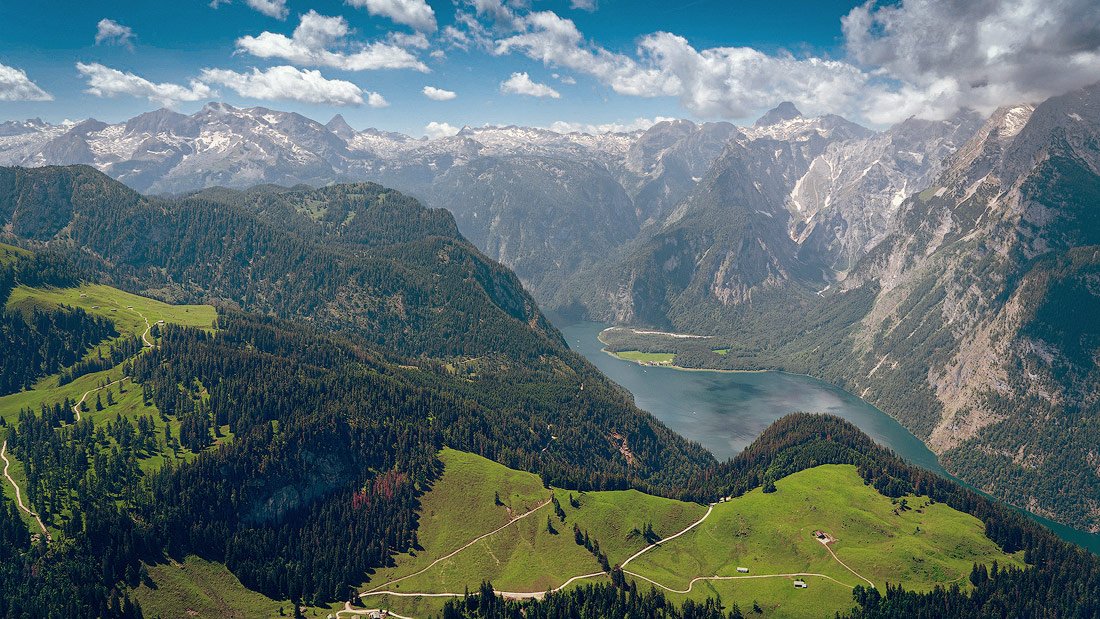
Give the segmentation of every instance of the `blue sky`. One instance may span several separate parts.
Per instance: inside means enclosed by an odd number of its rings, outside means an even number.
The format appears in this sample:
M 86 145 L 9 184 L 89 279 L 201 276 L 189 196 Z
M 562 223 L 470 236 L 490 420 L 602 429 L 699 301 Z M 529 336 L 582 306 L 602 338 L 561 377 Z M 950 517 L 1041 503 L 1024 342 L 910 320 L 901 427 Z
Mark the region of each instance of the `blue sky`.
M 1083 51 L 1062 43 L 1098 10 L 1093 1 L 1008 0 L 972 10 L 930 0 L 885 3 L 687 0 L 680 3 L 620 0 L 217 0 L 79 2 L 48 0 L 0 3 L 0 120 L 39 116 L 48 121 L 93 117 L 113 123 L 165 105 L 186 113 L 211 100 L 297 111 L 324 122 L 339 112 L 355 127 L 376 127 L 421 135 L 430 122 L 446 128 L 493 123 L 582 128 L 666 117 L 745 122 L 786 98 L 810 113 L 835 112 L 877 127 L 913 115 L 942 117 L 965 105 L 982 109 L 1056 93 L 1100 78 L 1096 45 Z M 1046 26 L 1034 27 L 1038 11 L 1044 12 Z M 436 88 L 436 100 L 424 95 L 425 86 Z

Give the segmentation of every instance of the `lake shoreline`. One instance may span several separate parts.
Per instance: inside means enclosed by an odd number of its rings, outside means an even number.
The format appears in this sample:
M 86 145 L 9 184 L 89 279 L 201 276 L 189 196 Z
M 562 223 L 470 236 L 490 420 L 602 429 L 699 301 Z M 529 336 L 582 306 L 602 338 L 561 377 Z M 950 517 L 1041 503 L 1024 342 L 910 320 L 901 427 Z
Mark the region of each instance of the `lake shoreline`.
M 798 411 L 834 414 L 849 421 L 878 443 L 892 450 L 905 460 L 1019 511 L 1050 529 L 1062 539 L 1100 555 L 1100 535 L 1053 521 L 996 498 L 946 471 L 935 453 L 892 417 L 844 388 L 809 375 L 773 370 L 737 370 L 683 367 L 674 365 L 648 365 L 620 357 L 608 349 L 601 336 L 609 327 L 604 323 L 573 321 L 559 326 L 571 349 L 585 357 L 607 376 L 631 393 L 638 407 L 650 413 L 675 432 L 700 444 L 720 460 L 733 457 L 758 437 L 765 428 L 783 415 Z M 677 370 L 670 372 L 648 372 L 649 368 Z
M 646 362 L 625 358 L 608 348 L 610 344 L 602 338 L 602 333 L 620 327 L 609 327 L 598 333 L 597 338 L 604 346 L 600 351 L 618 360 L 638 365 L 646 368 L 651 367 L 664 368 L 687 372 L 707 372 L 737 374 L 774 373 L 810 378 L 826 384 L 833 384 L 820 378 L 807 374 L 790 372 L 779 369 L 727 369 L 699 367 L 690 367 L 682 366 L 671 363 L 662 363 Z M 673 335 L 654 331 L 635 331 L 635 333 Z M 681 337 L 689 337 L 702 338 L 711 336 L 697 336 L 677 335 Z

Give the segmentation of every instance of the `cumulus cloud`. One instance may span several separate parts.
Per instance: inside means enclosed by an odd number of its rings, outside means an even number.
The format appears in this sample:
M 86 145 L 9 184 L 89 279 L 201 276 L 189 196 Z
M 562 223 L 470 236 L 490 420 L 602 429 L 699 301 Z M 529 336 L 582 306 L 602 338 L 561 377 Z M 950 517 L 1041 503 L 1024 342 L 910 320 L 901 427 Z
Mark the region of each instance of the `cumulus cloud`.
M 120 45 L 132 49 L 133 47 L 132 42 L 134 34 L 132 29 L 108 18 L 104 18 L 99 21 L 97 25 L 97 32 L 95 38 L 95 44 L 107 44 Z
M 1095 82 L 1100 78 L 1100 5 L 1093 0 L 1017 0 L 962 2 L 940 2 L 929 0 L 907 0 L 898 4 L 868 2 L 852 10 L 841 22 L 850 59 L 902 83 L 897 89 L 882 88 L 869 99 L 867 107 L 870 118 L 912 114 L 938 118 L 964 106 L 988 111 L 1001 104 L 1038 100 Z
M 225 69 L 204 69 L 201 74 L 201 80 L 222 85 L 245 97 L 268 100 L 286 100 L 317 104 L 340 105 L 360 105 L 364 103 L 364 92 L 356 85 L 348 81 L 324 78 L 318 70 L 303 70 L 284 65 L 261 70 L 256 68 L 243 73 Z
M 571 0 L 570 7 L 577 10 L 583 10 L 591 12 L 597 10 L 597 4 L 596 0 Z
M 560 98 L 560 94 L 548 85 L 532 81 L 527 72 L 518 72 L 512 74 L 509 79 L 503 81 L 500 85 L 500 91 L 505 94 L 516 94 L 537 97 L 548 97 L 556 99 Z
M 32 81 L 23 70 L 0 64 L 0 101 L 52 101 L 53 97 Z
M 424 132 L 427 138 L 432 140 L 444 137 L 455 136 L 461 129 L 444 122 L 433 121 L 424 126 Z
M 396 32 L 391 32 L 387 37 L 390 42 L 401 47 L 410 47 L 418 49 L 426 49 L 431 45 L 426 35 L 421 32 L 410 33 Z
M 498 55 L 516 51 L 550 66 L 556 66 L 591 75 L 621 94 L 645 97 L 677 96 L 685 108 L 698 116 L 741 118 L 781 100 L 790 100 L 811 111 L 834 109 L 852 104 L 869 77 L 863 71 L 846 63 L 815 58 L 799 59 L 789 54 L 768 55 L 748 47 L 728 47 L 697 50 L 683 37 L 660 31 L 639 40 L 637 58 L 609 51 L 585 40 L 573 22 L 548 11 L 528 14 L 525 32 L 498 40 L 495 50 Z
M 674 118 L 660 116 L 651 119 L 640 117 L 628 122 L 617 122 L 597 124 L 565 121 L 557 121 L 551 124 L 548 128 L 553 131 L 560 133 L 585 133 L 595 135 L 607 133 L 622 133 L 648 129 L 659 122 L 674 120 Z
M 576 85 L 576 80 L 572 76 L 566 75 L 562 75 L 557 73 L 553 73 L 552 77 L 558 80 L 564 84 L 571 85 Z
M 286 0 L 245 0 L 246 5 L 259 12 L 270 17 L 282 20 L 286 18 L 288 14 L 288 10 L 286 7 Z M 211 0 L 210 5 L 211 8 L 217 8 L 223 4 L 229 4 L 232 0 Z
M 455 99 L 457 95 L 455 92 L 431 86 L 425 86 L 422 91 L 427 98 L 437 101 L 447 101 Z
M 551 66 L 559 66 L 594 76 L 620 93 L 645 96 L 670 95 L 676 94 L 678 86 L 673 75 L 664 75 L 658 68 L 646 68 L 629 56 L 612 52 L 586 41 L 572 20 L 562 18 L 549 10 L 528 14 L 523 20 L 524 32 L 498 40 L 493 51 L 499 55 L 518 52 Z
M 85 92 L 100 97 L 110 97 L 125 95 L 147 99 L 152 102 L 171 108 L 177 103 L 202 100 L 217 95 L 210 87 L 198 80 L 191 80 L 189 87 L 171 83 L 155 83 L 129 72 L 124 72 L 96 63 L 77 63 L 76 68 L 87 80 L 88 87 Z
M 409 26 L 419 31 L 433 32 L 437 29 L 437 25 L 434 11 L 425 0 L 345 0 L 348 5 L 360 8 L 365 8 L 372 15 L 386 17 L 396 23 Z
M 413 69 L 427 73 L 428 67 L 403 47 L 379 41 L 364 45 L 353 46 L 346 40 L 350 31 L 347 21 L 342 17 L 323 16 L 311 10 L 302 16 L 291 37 L 266 31 L 257 36 L 245 36 L 237 40 L 237 50 L 262 58 L 279 58 L 298 65 L 324 66 L 353 71 L 384 69 Z
M 391 104 L 379 93 L 375 92 L 369 92 L 367 98 L 367 103 L 370 107 L 377 108 L 382 108 L 387 107 Z
M 522 27 L 522 21 L 517 12 L 503 0 L 466 0 L 465 4 L 472 8 L 476 17 L 488 19 L 493 28 L 517 30 Z M 518 5 L 522 7 L 526 5 L 521 1 Z
M 512 13 L 517 24 L 513 32 L 496 35 L 492 49 L 497 55 L 519 53 L 550 66 L 592 76 L 618 94 L 645 97 L 676 96 L 684 108 L 699 117 L 746 118 L 782 100 L 791 100 L 809 113 L 848 113 L 881 125 L 914 115 L 936 119 L 965 106 L 988 112 L 998 105 L 1042 98 L 1100 80 L 1100 5 L 1093 0 L 1019 0 L 960 2 L 909 0 L 888 3 L 872 0 L 852 10 L 842 21 L 847 53 L 845 60 L 796 55 L 783 51 L 768 53 L 748 47 L 695 48 L 683 36 L 661 31 L 641 37 L 633 54 L 613 52 L 585 38 L 573 22 L 550 11 Z M 496 0 L 477 0 L 510 11 Z

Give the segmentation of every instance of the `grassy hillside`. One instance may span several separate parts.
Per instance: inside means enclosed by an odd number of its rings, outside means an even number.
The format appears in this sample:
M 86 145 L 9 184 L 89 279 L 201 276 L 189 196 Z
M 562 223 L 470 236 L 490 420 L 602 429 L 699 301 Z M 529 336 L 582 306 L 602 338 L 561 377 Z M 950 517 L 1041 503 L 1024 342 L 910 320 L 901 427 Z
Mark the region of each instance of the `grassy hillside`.
M 575 492 L 553 490 L 566 517 L 563 522 L 549 502 L 551 493 L 534 474 L 516 471 L 476 455 L 448 449 L 439 454 L 445 465 L 445 474 L 423 498 L 418 539 L 423 551 L 396 557 L 397 567 L 380 570 L 362 590 L 461 592 L 467 587 L 475 590 L 483 580 L 490 579 L 499 590 L 519 592 L 541 591 L 559 586 L 573 576 L 601 571 L 593 555 L 574 541 L 573 524 L 587 531 L 614 563 L 647 546 L 641 532 L 649 521 L 659 535 L 673 534 L 706 511 L 701 506 L 648 495 L 635 491 Z M 501 529 L 453 556 L 438 562 L 479 536 Z M 503 529 L 512 519 L 530 514 Z M 547 528 L 548 517 L 555 533 Z
M 288 600 L 274 600 L 244 587 L 240 582 L 224 565 L 189 556 L 182 563 L 168 562 L 147 566 L 149 578 L 133 591 L 133 597 L 141 604 L 144 617 L 151 619 L 199 618 L 240 619 L 285 616 L 293 616 L 293 604 Z M 310 608 L 303 613 L 308 617 L 327 617 L 331 609 Z
M 2 243 L 0 243 L 0 265 L 8 264 L 20 258 L 29 256 L 31 252 L 18 247 Z
M 109 286 L 94 284 L 86 284 L 72 288 L 32 288 L 21 286 L 14 289 L 7 302 L 7 310 L 14 310 L 34 306 L 56 307 L 62 304 L 83 309 L 90 314 L 106 317 L 114 321 L 120 333 L 140 336 L 147 327 L 144 317 L 154 324 L 160 320 L 176 325 L 211 329 L 217 313 L 210 305 L 173 305 L 126 292 Z
M 650 545 L 643 536 L 648 523 L 659 538 L 668 538 L 703 519 L 687 533 L 662 543 L 627 563 L 624 570 L 643 590 L 655 585 L 673 598 L 701 600 L 718 594 L 748 612 L 756 602 L 767 616 L 801 616 L 839 612 L 852 607 L 851 587 L 871 581 L 880 589 L 899 582 L 914 590 L 928 590 L 937 584 L 966 586 L 972 563 L 1023 565 L 1019 557 L 1004 553 L 986 535 L 979 519 L 918 495 L 890 499 L 864 483 L 852 465 L 824 465 L 796 473 L 776 482 L 777 493 L 765 493 L 760 489 L 711 507 L 654 497 L 636 491 L 583 493 L 544 488 L 537 476 L 512 470 L 473 454 L 443 450 L 444 474 L 423 498 L 419 531 L 420 551 L 396 557 L 396 566 L 378 571 L 361 590 L 403 593 L 461 593 L 489 579 L 498 591 L 518 593 L 540 592 L 560 586 L 573 577 L 601 572 L 594 556 L 574 541 L 574 523 L 596 541 L 614 566 Z M 392 607 L 397 613 L 418 616 L 438 609 L 447 598 L 410 597 L 376 594 L 363 597 L 365 607 Z M 794 589 L 794 574 L 820 574 L 803 576 L 809 588 Z M 834 539 L 827 547 L 812 535 L 821 529 Z M 548 499 L 552 491 L 566 517 L 561 519 Z M 743 577 L 735 580 L 691 580 L 711 576 Z M 599 576 L 574 582 L 600 582 L 608 577 Z
M 180 423 L 176 417 L 162 415 L 155 405 L 142 397 L 142 388 L 124 375 L 123 362 L 109 369 L 86 374 L 60 386 L 57 373 L 38 380 L 32 389 L 0 396 L 0 417 L 9 428 L 18 422 L 20 411 L 28 408 L 37 412 L 42 405 L 51 406 L 68 398 L 75 402 L 85 398 L 88 410 L 81 415 L 99 426 L 125 418 L 136 426 L 140 417 L 152 418 L 158 448 L 151 450 L 137 450 L 135 454 L 138 467 L 144 472 L 156 470 L 169 461 L 182 462 L 192 459 L 195 454 L 166 438 L 180 436 Z M 171 305 L 102 285 L 84 285 L 71 288 L 34 288 L 20 286 L 11 291 L 4 311 L 29 311 L 32 307 L 51 309 L 63 305 L 82 309 L 90 314 L 105 317 L 114 323 L 120 336 L 101 344 L 104 349 L 114 341 L 133 336 L 141 336 L 149 327 L 162 320 L 166 323 L 209 329 L 213 328 L 217 312 L 209 305 Z M 8 449 L 7 457 L 11 461 L 9 473 L 23 491 L 23 500 L 27 501 L 27 480 L 25 467 Z M 16 492 L 9 481 L 4 478 L 3 493 L 14 501 Z M 28 514 L 21 511 L 20 516 L 34 531 L 38 527 Z M 223 432 L 218 441 L 230 440 L 231 435 Z M 98 347 L 88 352 L 86 358 L 97 354 Z M 7 432 L 0 429 L 0 439 L 7 439 Z M 64 521 L 68 516 L 68 509 L 59 514 Z M 103 405 L 103 410 L 97 410 L 97 397 Z M 55 527 L 59 522 L 47 521 L 48 526 Z M 118 444 L 108 441 L 108 448 Z M 108 404 L 107 391 L 113 402 Z
M 783 616 L 800 616 L 822 608 L 838 611 L 851 606 L 851 587 L 871 581 L 883 591 L 887 582 L 904 584 L 909 590 L 930 590 L 935 584 L 968 586 L 967 578 L 974 562 L 1023 565 L 1019 557 L 1005 554 L 986 535 L 979 519 L 916 495 L 890 500 L 862 482 L 853 465 L 823 465 L 790 475 L 776 482 L 777 493 L 765 493 L 759 488 L 730 501 L 716 505 L 711 516 L 696 529 L 632 562 L 625 568 L 677 591 L 690 590 L 694 600 L 721 593 L 722 599 L 751 609 L 754 600 Z M 749 568 L 748 576 L 806 573 L 825 575 L 803 577 L 809 588 L 797 591 L 792 585 L 793 577 L 731 581 L 690 581 L 697 576 L 738 576 L 737 567 Z M 812 535 L 819 529 L 836 541 L 828 544 L 837 559 Z
M 148 327 L 163 319 L 166 323 L 208 329 L 213 328 L 217 313 L 211 305 L 172 305 L 102 285 L 83 285 L 75 288 L 31 288 L 21 285 L 12 291 L 6 305 L 6 311 L 24 311 L 32 307 L 53 308 L 62 305 L 80 308 L 93 315 L 102 316 L 113 321 L 119 333 L 119 338 L 142 335 Z M 114 380 L 123 377 L 121 364 L 109 370 L 87 374 L 63 386 L 58 386 L 58 375 L 45 376 L 38 381 L 33 389 L 0 397 L 0 416 L 10 423 L 17 420 L 19 410 L 26 407 L 37 408 L 43 403 L 52 404 L 68 397 L 77 402 L 86 391 L 97 389 L 107 382 L 107 378 Z M 133 397 L 120 397 L 118 408 L 112 408 L 111 412 L 129 416 L 137 414 Z M 136 406 L 141 408 L 142 402 L 139 393 L 136 397 Z M 88 355 L 97 354 L 94 348 Z

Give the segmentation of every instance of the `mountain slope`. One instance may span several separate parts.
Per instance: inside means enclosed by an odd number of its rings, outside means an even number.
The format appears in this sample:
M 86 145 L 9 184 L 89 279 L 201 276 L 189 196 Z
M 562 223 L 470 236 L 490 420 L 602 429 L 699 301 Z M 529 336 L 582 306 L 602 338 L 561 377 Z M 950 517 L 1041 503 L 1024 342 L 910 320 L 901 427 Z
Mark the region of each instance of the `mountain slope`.
M 661 253 L 647 264 L 660 275 L 691 274 L 670 298 L 667 286 L 650 295 L 671 300 L 653 314 L 615 317 L 717 336 L 704 347 L 689 341 L 660 343 L 665 352 L 675 351 L 678 365 L 726 368 L 765 368 L 807 373 L 834 382 L 890 413 L 938 452 L 949 471 L 1005 500 L 1089 531 L 1100 530 L 1100 460 L 1095 447 L 1100 441 L 1094 421 L 1100 410 L 1094 386 L 1100 361 L 1100 324 L 1090 319 L 1098 304 L 1097 265 L 1100 254 L 1100 85 L 1031 105 L 1012 106 L 999 110 L 942 164 L 927 188 L 899 202 L 880 241 L 866 249 L 851 245 L 844 251 L 867 252 L 851 267 L 829 278 L 829 265 L 809 261 L 822 253 L 796 247 L 787 222 L 769 225 L 766 215 L 745 213 L 750 191 L 742 180 L 719 205 L 738 218 L 734 235 L 711 247 L 706 226 L 672 228 L 660 248 L 689 248 L 671 258 Z M 733 280 L 714 267 L 694 274 L 695 265 L 714 265 L 714 253 L 740 250 L 730 262 Z M 826 275 L 816 282 L 810 269 L 799 279 L 798 265 L 814 266 Z M 739 283 L 724 301 L 720 281 Z M 945 125 L 949 139 L 963 129 Z M 726 164 L 721 173 L 734 173 L 738 167 Z M 712 352 L 717 347 L 731 349 L 723 356 Z
M 166 109 L 150 112 L 116 125 L 93 120 L 54 126 L 35 120 L 5 123 L 0 130 L 0 164 L 29 166 L 88 164 L 144 193 L 179 194 L 219 186 L 242 189 L 261 184 L 321 186 L 333 182 L 376 181 L 455 212 L 462 232 L 493 258 L 516 270 L 538 298 L 547 301 L 555 296 L 564 278 L 636 235 L 638 228 L 661 218 L 690 190 L 735 129 L 727 123 L 663 122 L 646 131 L 595 135 L 519 127 L 465 127 L 458 135 L 431 140 L 371 129 L 357 131 L 338 115 L 325 126 L 300 115 L 258 107 L 242 109 L 213 102 L 189 117 Z
M 24 238 L 72 246 L 87 269 L 120 285 L 171 299 L 211 302 L 307 322 L 372 347 L 396 363 L 434 359 L 471 379 L 466 396 L 501 414 L 524 420 L 538 440 L 538 449 L 511 452 L 509 463 L 567 477 L 577 464 L 606 456 L 610 461 L 601 474 L 611 483 L 656 483 L 671 491 L 685 483 L 692 470 L 711 459 L 700 447 L 688 444 L 632 405 L 622 393 L 579 356 L 569 351 L 512 273 L 485 258 L 458 234 L 453 219 L 446 211 L 425 209 L 413 200 L 373 184 L 292 190 L 272 189 L 195 195 L 173 201 L 144 198 L 88 167 L 0 170 L 0 212 Z M 490 424 L 482 432 L 492 434 L 506 431 L 500 424 Z M 605 420 L 598 425 L 576 424 L 583 417 Z M 572 426 L 570 433 L 551 429 Z
M 901 417 L 943 454 L 946 465 L 969 480 L 1040 513 L 1068 518 L 1100 531 L 1100 476 L 1094 447 L 1100 439 L 1091 421 L 1099 411 L 1095 392 L 1084 386 L 1097 377 L 1100 330 L 1094 321 L 1080 320 L 1097 308 L 1100 291 L 1094 284 L 1100 264 L 1100 117 L 1095 113 L 1100 87 L 1051 99 L 1034 109 L 1024 106 L 1001 109 L 928 190 L 902 206 L 900 229 L 877 249 L 846 286 L 875 278 L 884 288 L 861 326 L 866 336 L 854 341 L 862 366 L 852 381 L 880 402 L 902 384 L 920 384 L 924 406 Z M 907 357 L 904 365 L 886 358 L 891 353 Z

